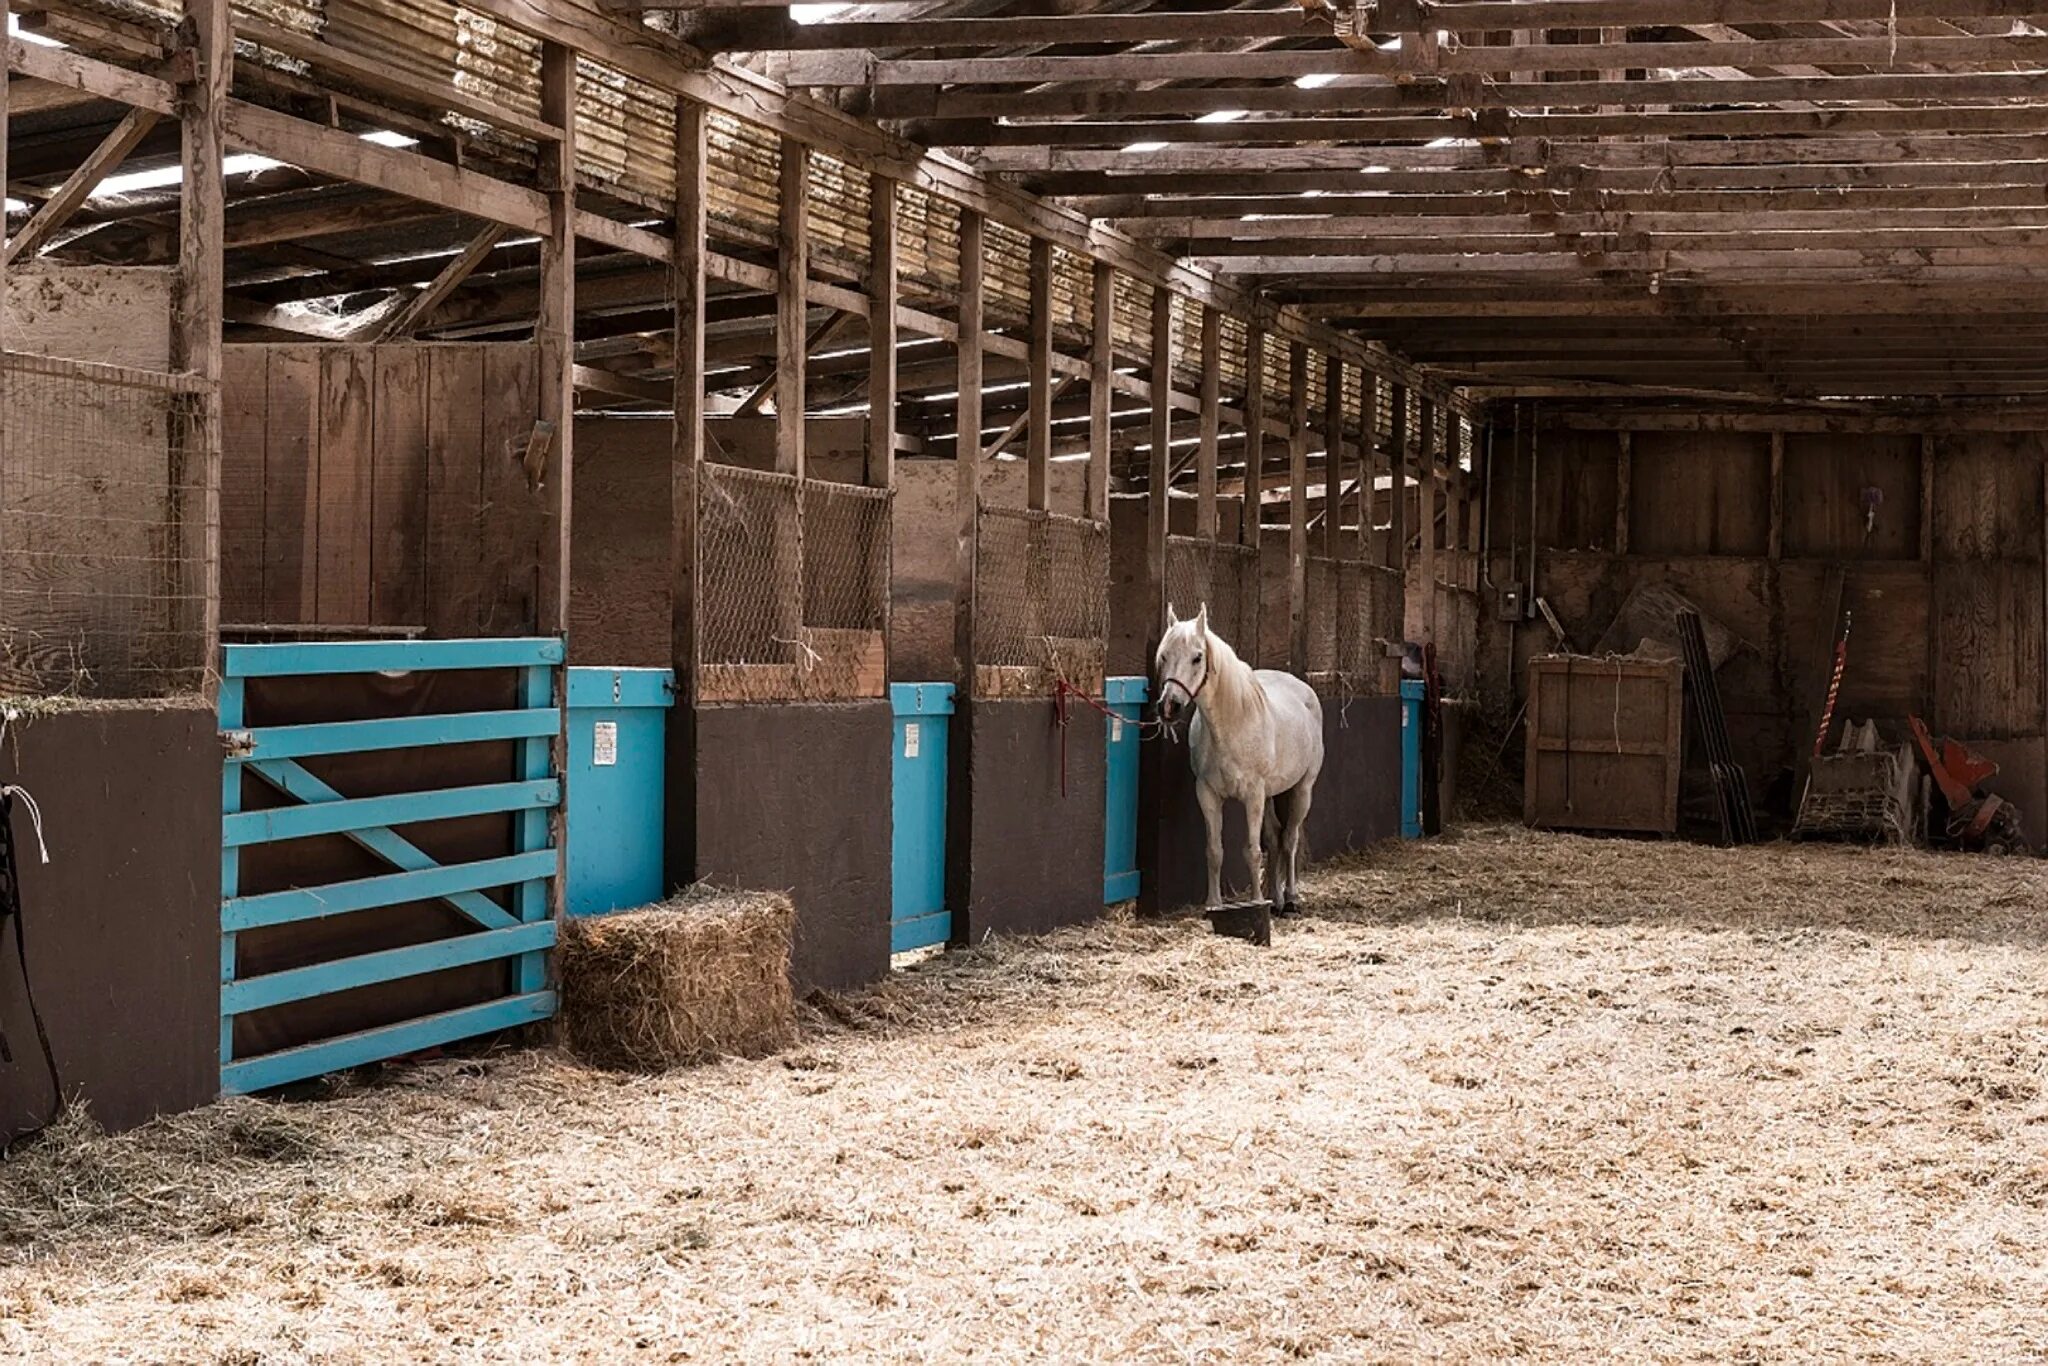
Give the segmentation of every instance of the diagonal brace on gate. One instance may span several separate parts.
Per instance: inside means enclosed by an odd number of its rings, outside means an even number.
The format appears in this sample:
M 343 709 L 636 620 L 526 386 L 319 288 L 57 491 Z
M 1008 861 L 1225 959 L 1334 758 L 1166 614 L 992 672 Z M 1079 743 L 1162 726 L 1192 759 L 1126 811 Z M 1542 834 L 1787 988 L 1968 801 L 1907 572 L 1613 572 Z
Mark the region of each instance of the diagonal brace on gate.
M 438 807 L 429 815 L 413 814 L 412 819 L 435 818 L 552 805 L 558 791 L 553 779 L 375 800 L 404 803 L 413 798 L 434 798 Z M 294 760 L 251 760 L 243 766 L 282 793 L 314 807 L 350 801 Z M 405 873 L 441 867 L 440 862 L 384 824 L 365 827 L 333 830 Z M 437 897 L 482 927 L 492 929 L 520 924 L 519 918 L 477 891 L 451 892 Z M 271 813 L 245 813 L 254 817 Z

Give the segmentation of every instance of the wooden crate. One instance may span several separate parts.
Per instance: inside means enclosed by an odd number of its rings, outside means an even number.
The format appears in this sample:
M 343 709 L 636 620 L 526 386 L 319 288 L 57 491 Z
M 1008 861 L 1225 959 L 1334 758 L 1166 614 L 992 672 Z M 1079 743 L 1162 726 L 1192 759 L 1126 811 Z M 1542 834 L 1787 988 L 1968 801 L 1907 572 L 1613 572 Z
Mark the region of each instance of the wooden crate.
M 1529 661 L 1524 807 L 1526 823 L 1534 827 L 1670 834 L 1676 832 L 1683 722 L 1682 664 L 1675 660 L 1600 659 L 1572 656 L 1540 656 Z

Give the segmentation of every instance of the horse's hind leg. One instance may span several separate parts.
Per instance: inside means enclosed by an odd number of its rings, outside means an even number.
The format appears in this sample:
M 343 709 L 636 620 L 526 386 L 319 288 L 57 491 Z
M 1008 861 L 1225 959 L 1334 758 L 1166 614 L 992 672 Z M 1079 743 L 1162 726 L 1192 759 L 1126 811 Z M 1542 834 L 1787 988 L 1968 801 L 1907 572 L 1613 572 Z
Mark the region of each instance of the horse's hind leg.
M 1290 793 L 1284 839 L 1284 865 L 1286 872 L 1286 896 L 1284 904 L 1287 915 L 1299 914 L 1298 879 L 1301 836 L 1312 798 L 1312 788 L 1306 783 Z
M 1282 859 L 1284 825 L 1278 798 L 1269 798 L 1263 805 L 1263 825 L 1255 840 L 1263 855 L 1265 875 L 1262 885 L 1254 885 L 1254 897 L 1279 903 L 1281 892 L 1279 883 L 1284 865 Z
M 1262 900 L 1278 865 L 1273 859 L 1260 857 L 1267 844 L 1267 834 L 1273 827 L 1267 815 L 1267 802 L 1262 793 L 1243 802 L 1247 827 L 1244 854 L 1250 879 L 1249 897 L 1253 900 Z
M 1223 856 L 1223 796 L 1203 782 L 1197 782 L 1197 797 L 1205 822 L 1207 841 L 1207 905 L 1214 907 L 1222 904 L 1221 879 Z

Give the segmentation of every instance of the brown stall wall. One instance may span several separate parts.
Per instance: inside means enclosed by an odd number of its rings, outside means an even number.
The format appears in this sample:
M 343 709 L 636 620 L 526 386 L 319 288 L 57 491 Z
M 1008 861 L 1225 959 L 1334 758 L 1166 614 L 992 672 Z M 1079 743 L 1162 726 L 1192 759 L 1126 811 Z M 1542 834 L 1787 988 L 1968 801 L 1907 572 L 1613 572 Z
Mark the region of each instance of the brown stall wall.
M 404 343 L 385 345 L 232 345 L 224 348 L 222 389 L 221 614 L 226 624 L 412 627 L 436 636 L 515 635 L 535 630 L 546 503 L 529 485 L 522 462 L 540 409 L 537 351 L 525 344 Z
M 1906 434 L 1861 435 L 1789 433 L 1783 441 L 1783 553 L 1787 558 L 1917 559 L 1921 532 L 1920 439 Z M 1876 516 L 1867 516 L 1863 500 L 1864 489 L 1877 489 Z
M 1538 538 L 1542 545 L 1568 550 L 1611 551 L 1615 549 L 1618 441 L 1610 432 L 1543 432 L 1535 458 L 1543 485 L 1555 493 L 1539 500 Z M 1507 489 L 1504 494 L 1519 493 L 1521 489 Z M 1412 515 L 1407 526 L 1417 525 Z
M 1747 433 L 1636 433 L 1631 442 L 1629 498 L 1630 551 L 1635 554 L 1762 556 L 1767 550 L 1770 517 L 1769 438 Z
M 683 835 L 695 861 L 689 870 L 670 869 L 671 883 L 702 880 L 725 886 L 789 891 L 798 913 L 791 977 L 799 989 L 843 990 L 877 980 L 888 972 L 891 892 L 891 716 L 888 702 L 790 703 L 698 707 L 692 713 L 695 741 L 690 797 L 671 789 L 674 808 L 694 812 L 694 828 Z M 1099 833 L 1094 868 L 1099 902 L 1101 854 Z
M 33 825 L 24 807 L 14 817 L 30 983 L 48 1028 L 62 1083 L 104 1126 L 117 1130 L 212 1100 L 219 1082 L 220 805 L 222 753 L 212 708 L 196 701 L 145 705 L 105 705 L 14 720 L 0 749 L 0 775 L 30 792 L 41 808 L 51 862 L 39 863 Z M 0 1065 L 0 1142 L 38 1125 L 49 1117 L 51 1098 L 9 925 L 0 947 L 0 1021 L 15 1058 Z
M 1106 727 L 1097 713 L 1077 709 L 1063 733 L 1050 702 L 1034 699 L 973 701 L 952 724 L 971 727 L 964 773 L 958 764 L 949 798 L 948 901 L 955 909 L 955 936 L 974 944 L 993 934 L 1031 934 L 1092 920 L 1103 914 Z
M 673 422 L 581 415 L 575 421 L 570 616 L 570 663 L 579 665 L 671 668 Z

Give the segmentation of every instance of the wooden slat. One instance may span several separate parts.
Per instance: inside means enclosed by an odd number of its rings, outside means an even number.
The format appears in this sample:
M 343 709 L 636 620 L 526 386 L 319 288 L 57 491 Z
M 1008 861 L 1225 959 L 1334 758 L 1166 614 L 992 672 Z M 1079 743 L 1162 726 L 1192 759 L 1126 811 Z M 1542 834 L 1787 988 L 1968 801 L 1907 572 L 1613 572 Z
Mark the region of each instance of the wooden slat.
M 381 625 L 424 625 L 426 618 L 429 375 L 427 349 L 412 343 L 376 347 L 371 351 L 375 399 L 372 472 L 371 623 Z
M 261 621 L 309 622 L 318 621 L 320 416 L 322 407 L 321 361 L 318 348 L 283 346 L 268 349 L 263 479 L 264 511 Z
M 1089 360 L 1090 418 L 1085 506 L 1088 517 L 1105 520 L 1109 517 L 1109 488 L 1114 392 L 1114 323 L 1116 308 L 1117 274 L 1107 263 L 1096 262 L 1093 268 L 1092 342 Z
M 425 577 L 427 624 L 435 635 L 472 636 L 482 631 L 488 602 L 495 600 L 487 593 L 483 571 L 486 538 L 501 533 L 487 524 L 482 513 L 483 428 L 487 401 L 485 383 L 485 347 L 474 345 L 436 345 L 429 348 L 426 553 Z
M 547 1019 L 555 1013 L 557 1003 L 554 992 L 542 991 L 448 1011 L 399 1024 L 372 1029 L 255 1058 L 235 1061 L 222 1068 L 222 1092 L 231 1095 L 262 1091 L 294 1081 Z
M 540 181 L 547 209 L 548 233 L 541 246 L 540 293 L 533 362 L 535 423 L 520 444 L 519 488 L 505 487 L 506 502 L 521 498 L 534 514 L 534 605 L 521 619 L 546 634 L 567 634 L 570 616 L 576 273 L 577 57 L 574 48 L 544 43 L 541 64 L 541 118 L 562 130 L 560 139 L 540 149 Z M 522 536 L 509 548 L 515 570 L 519 551 L 527 541 Z M 556 755 L 566 765 L 565 741 Z
M 521 460 L 539 413 L 544 380 L 538 348 L 499 344 L 483 348 L 483 421 L 481 430 L 479 516 L 481 618 L 477 633 L 491 635 L 539 630 L 543 536 L 548 520 L 540 495 L 530 487 Z
M 317 588 L 313 621 L 338 624 L 362 624 L 371 622 L 371 582 L 372 474 L 374 419 L 373 375 L 366 347 L 326 347 L 320 351 L 319 451 L 315 537 L 317 548 Z
M 1052 442 L 1052 389 L 1053 275 L 1051 243 L 1034 237 L 1028 248 L 1028 330 L 1026 435 L 1027 439 L 1027 508 L 1044 511 L 1048 506 L 1049 460 Z
M 799 143 L 783 141 L 779 171 L 778 275 L 776 329 L 775 422 L 775 469 L 803 478 L 805 472 L 806 350 L 809 261 L 809 150 Z M 965 450 L 973 450 L 972 443 L 962 443 Z
M 266 508 L 265 449 L 270 417 L 267 391 L 269 347 L 241 346 L 225 349 L 222 381 L 223 443 L 221 506 L 222 510 L 221 609 L 224 620 L 255 623 L 264 616 L 264 570 L 267 528 Z
M 897 363 L 898 330 L 896 318 L 899 270 L 898 183 L 885 175 L 874 175 L 870 181 L 868 312 L 869 346 L 869 424 L 865 479 L 872 487 L 893 488 L 898 396 Z

